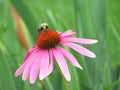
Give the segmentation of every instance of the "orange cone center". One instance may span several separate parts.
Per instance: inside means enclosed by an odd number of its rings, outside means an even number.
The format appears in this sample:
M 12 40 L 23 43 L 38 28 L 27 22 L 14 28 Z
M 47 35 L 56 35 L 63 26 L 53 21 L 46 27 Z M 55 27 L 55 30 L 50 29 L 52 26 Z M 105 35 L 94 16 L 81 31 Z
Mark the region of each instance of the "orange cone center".
M 43 31 L 38 35 L 36 43 L 37 44 L 39 48 L 43 49 L 47 49 L 54 48 L 57 44 L 58 46 L 58 44 L 60 41 L 60 37 L 58 33 L 59 32 L 57 32 L 53 30 L 45 30 Z

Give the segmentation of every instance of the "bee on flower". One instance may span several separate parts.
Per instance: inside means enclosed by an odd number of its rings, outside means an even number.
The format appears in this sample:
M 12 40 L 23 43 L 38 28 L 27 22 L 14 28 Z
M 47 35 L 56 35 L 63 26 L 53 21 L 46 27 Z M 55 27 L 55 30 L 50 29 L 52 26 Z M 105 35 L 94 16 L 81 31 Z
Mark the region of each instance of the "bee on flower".
M 20 76 L 18 75 L 22 74 L 22 80 L 27 80 L 25 79 L 30 78 L 30 83 L 33 84 L 35 83 L 36 79 L 38 76 L 39 74 L 39 79 L 42 80 L 48 76 L 53 71 L 54 65 L 54 61 L 55 59 L 57 63 L 60 68 L 61 71 L 66 80 L 69 81 L 71 80 L 70 74 L 66 61 L 67 60 L 74 66 L 79 67 L 77 68 L 82 69 L 81 65 L 78 62 L 74 56 L 68 51 L 62 47 L 60 46 L 63 45 L 64 45 L 74 50 L 83 55 L 91 58 L 95 58 L 96 56 L 95 54 L 79 44 L 83 44 L 85 45 L 89 44 L 93 44 L 99 42 L 96 40 L 80 38 L 75 37 L 77 36 L 72 36 L 76 33 L 72 30 L 68 30 L 64 32 L 54 31 L 56 30 L 50 29 L 49 30 L 48 24 L 44 23 L 45 24 L 41 24 L 41 25 L 38 29 L 39 34 L 38 34 L 36 42 L 34 46 L 26 52 L 26 53 L 23 64 L 19 67 L 15 73 L 15 76 Z

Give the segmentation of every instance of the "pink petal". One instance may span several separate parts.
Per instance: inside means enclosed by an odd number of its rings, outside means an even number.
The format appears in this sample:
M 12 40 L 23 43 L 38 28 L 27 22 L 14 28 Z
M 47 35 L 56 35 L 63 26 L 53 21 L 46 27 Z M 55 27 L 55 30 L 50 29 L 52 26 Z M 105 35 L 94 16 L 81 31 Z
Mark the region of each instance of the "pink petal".
M 39 75 L 40 80 L 43 80 L 46 76 L 47 78 L 48 73 L 49 63 L 49 57 L 48 50 L 44 51 L 44 52 L 42 56 L 41 60 L 40 73 L 40 77 Z
M 53 63 L 54 59 L 52 50 L 49 50 L 50 60 L 50 64 L 48 70 L 48 74 L 46 75 L 49 75 L 53 70 Z
M 36 57 L 39 53 L 37 51 L 36 53 L 32 53 L 32 55 L 28 58 L 29 60 L 25 67 L 24 72 L 23 70 L 22 80 L 25 80 L 29 77 L 30 73 L 31 67 L 36 58 Z
M 62 53 L 71 63 L 73 65 L 81 69 L 82 69 L 82 68 L 76 59 L 71 53 L 64 49 L 60 47 L 56 47 L 56 49 Z
M 24 61 L 35 51 L 38 50 L 37 44 L 36 46 L 35 44 L 32 48 L 27 51 L 25 56 Z
M 58 51 L 54 49 L 52 49 L 53 51 L 54 56 L 63 74 L 65 78 L 69 81 L 71 80 L 70 73 L 68 67 L 64 58 L 62 54 Z
M 68 30 L 64 32 L 59 35 L 62 36 L 62 37 L 72 35 L 76 33 L 72 30 Z
M 71 37 L 63 37 L 61 38 L 61 42 L 65 42 L 65 41 L 69 42 L 73 42 L 85 44 L 93 44 L 98 42 L 98 40 L 87 39 L 81 38 L 77 38 L 73 36 L 69 36 Z
M 19 76 L 23 71 L 26 66 L 27 62 L 28 63 L 30 56 L 29 58 L 27 57 L 23 64 L 19 67 L 15 73 L 15 76 Z M 33 53 L 31 53 L 31 55 L 35 52 L 37 51 L 33 51 Z
M 91 58 L 95 58 L 96 56 L 94 53 L 83 47 L 79 45 L 71 43 L 66 42 L 62 42 L 61 44 L 65 45 L 75 50 L 83 55 L 84 55 Z
M 40 66 L 41 58 L 42 54 L 41 50 L 40 53 L 39 51 L 36 57 L 36 59 L 35 59 L 30 72 L 30 83 L 33 84 L 34 84 L 35 81 L 38 75 L 39 70 Z
M 16 77 L 20 75 L 23 71 L 28 61 L 27 59 L 17 70 L 15 73 L 15 75 Z

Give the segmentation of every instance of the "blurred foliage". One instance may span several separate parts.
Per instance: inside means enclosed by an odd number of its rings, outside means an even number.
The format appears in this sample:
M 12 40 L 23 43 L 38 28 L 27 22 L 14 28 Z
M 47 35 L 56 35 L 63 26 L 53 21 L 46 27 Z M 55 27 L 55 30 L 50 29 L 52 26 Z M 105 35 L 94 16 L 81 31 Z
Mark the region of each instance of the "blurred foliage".
M 17 79 L 14 75 L 14 73 L 19 66 L 20 66 L 23 61 L 24 56 L 26 48 L 21 44 L 25 40 L 21 41 L 20 38 L 24 34 L 28 44 L 29 48 L 32 47 L 35 42 L 38 33 L 37 29 L 40 24 L 45 22 L 49 24 L 50 28 L 61 31 L 64 31 L 68 29 L 72 29 L 77 32 L 77 36 L 87 38 L 91 38 L 99 40 L 99 43 L 95 45 L 90 45 L 87 47 L 97 55 L 96 59 L 92 60 L 77 53 L 71 50 L 71 51 L 75 56 L 83 67 L 85 69 L 81 71 L 71 65 L 69 65 L 72 80 L 66 84 L 70 87 L 70 90 L 120 90 L 120 56 L 119 58 L 120 52 L 120 14 L 119 10 L 120 8 L 120 0 L 33 0 L 0 0 L 0 90 L 65 90 L 65 85 L 64 81 L 60 75 L 58 68 L 58 66 L 55 66 L 53 73 L 44 80 L 42 81 L 37 80 L 37 82 L 33 85 L 29 84 L 29 80 L 23 82 L 20 75 Z M 15 19 L 14 14 L 11 10 L 11 8 L 14 8 L 18 14 L 20 19 L 20 23 L 23 28 L 20 30 L 24 32 L 19 36 L 17 30 L 18 30 Z

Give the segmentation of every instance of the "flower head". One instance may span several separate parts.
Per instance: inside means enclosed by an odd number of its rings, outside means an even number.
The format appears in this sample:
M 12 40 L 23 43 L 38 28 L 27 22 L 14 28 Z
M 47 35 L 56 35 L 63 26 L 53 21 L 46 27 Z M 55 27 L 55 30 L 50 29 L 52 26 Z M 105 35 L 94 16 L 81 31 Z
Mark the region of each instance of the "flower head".
M 15 73 L 15 76 L 20 76 L 18 75 L 22 74 L 22 79 L 25 80 L 29 77 L 30 79 L 30 83 L 34 83 L 38 75 L 39 75 L 40 80 L 42 80 L 46 77 L 53 71 L 54 61 L 55 59 L 57 63 L 58 64 L 63 75 L 66 79 L 66 80 L 70 81 L 71 80 L 70 73 L 66 62 L 66 58 L 73 66 L 79 67 L 78 68 L 82 69 L 81 65 L 78 62 L 74 56 L 68 51 L 60 46 L 60 45 L 64 45 L 69 47 L 81 54 L 88 57 L 93 58 L 97 57 L 96 56 L 95 54 L 84 47 L 78 44 L 93 44 L 98 42 L 97 40 L 87 39 L 82 38 L 78 38 L 74 36 L 72 36 L 76 33 L 72 30 L 66 30 L 68 31 L 61 33 L 63 32 L 54 31 L 56 30 L 49 29 L 47 24 L 42 24 L 40 28 L 38 29 L 39 33 L 38 38 L 37 36 L 36 44 L 30 49 L 26 52 L 25 58 L 23 64 L 19 67 Z

